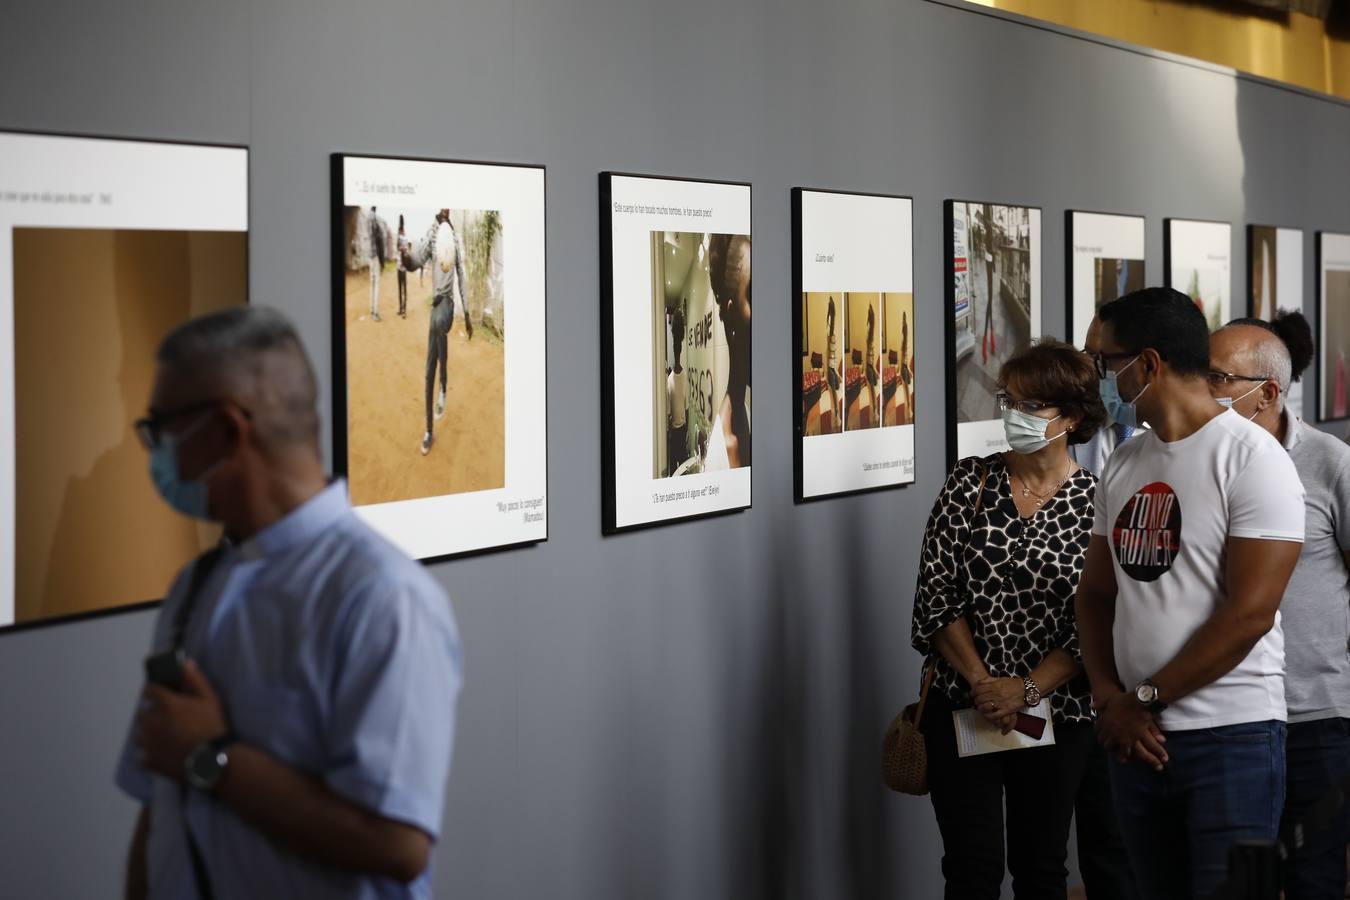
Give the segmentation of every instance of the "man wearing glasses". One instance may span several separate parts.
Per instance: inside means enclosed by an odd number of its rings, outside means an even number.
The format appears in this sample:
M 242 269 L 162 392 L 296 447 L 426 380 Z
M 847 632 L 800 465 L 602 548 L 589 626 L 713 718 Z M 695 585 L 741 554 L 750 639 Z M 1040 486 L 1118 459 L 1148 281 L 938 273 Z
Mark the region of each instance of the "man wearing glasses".
M 1239 839 L 1276 837 L 1284 794 L 1285 707 L 1283 638 L 1277 610 L 1304 539 L 1304 492 L 1293 463 L 1265 430 L 1215 403 L 1209 389 L 1209 337 L 1204 317 L 1189 299 L 1175 290 L 1151 287 L 1101 307 L 1101 349 L 1094 355 L 1106 412 L 1118 423 L 1151 427 L 1114 451 L 1097 491 L 1095 523 L 1076 604 L 1085 667 L 1091 682 L 1101 742 L 1118 760 L 1111 773 L 1122 830 L 1142 895 L 1160 898 L 1208 898 L 1224 879 L 1229 848 Z
M 1091 441 L 1071 447 L 1076 463 L 1100 477 L 1103 472 L 1106 462 L 1117 447 L 1135 435 L 1137 428 L 1116 422 L 1100 429 Z M 1085 339 L 1084 350 L 1093 359 L 1100 350 L 1100 321 L 1095 315 L 1088 328 Z
M 460 678 L 459 639 L 445 594 L 425 570 L 373 533 L 351 512 L 344 483 L 328 484 L 321 461 L 315 375 L 291 325 L 276 311 L 244 306 L 191 321 L 169 335 L 159 349 L 150 413 L 136 428 L 150 455 L 150 475 L 164 501 L 184 515 L 223 524 L 223 544 L 188 566 L 172 586 L 156 623 L 147 678 L 117 770 L 117 784 L 142 805 L 128 858 L 127 898 L 231 897 L 406 898 L 431 896 L 428 856 L 440 824 Z
M 1280 442 L 1294 464 L 1307 493 L 1305 544 L 1281 602 L 1280 615 L 1285 641 L 1287 717 L 1286 790 L 1282 834 L 1304 822 L 1302 841 L 1287 841 L 1285 897 L 1290 900 L 1342 897 L 1346 882 L 1347 815 L 1343 808 L 1320 822 L 1316 809 L 1350 774 L 1350 656 L 1346 652 L 1350 624 L 1350 447 L 1335 437 L 1307 426 L 1288 412 L 1285 401 L 1291 384 L 1301 376 L 1313 357 L 1312 329 L 1301 313 L 1281 313 L 1274 322 L 1248 319 L 1234 321 L 1211 336 L 1210 388 L 1216 400 L 1266 430 Z

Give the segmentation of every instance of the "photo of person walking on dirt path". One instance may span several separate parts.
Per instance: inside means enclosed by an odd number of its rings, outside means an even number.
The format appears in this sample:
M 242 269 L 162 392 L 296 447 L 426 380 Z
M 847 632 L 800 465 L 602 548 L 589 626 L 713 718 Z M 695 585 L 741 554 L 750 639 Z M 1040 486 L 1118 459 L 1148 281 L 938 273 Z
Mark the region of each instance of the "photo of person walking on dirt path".
M 441 208 L 423 240 L 408 251 L 404 259 L 405 268 L 433 264 L 433 307 L 429 328 L 425 380 L 426 430 L 421 443 L 421 454 L 429 454 L 434 438 L 434 422 L 444 416 L 447 390 L 448 336 L 454 320 L 454 284 L 457 280 L 460 298 L 467 298 L 465 278 L 463 245 L 451 222 L 449 208 Z M 466 334 L 471 341 L 473 335 L 472 324 L 465 308 Z M 438 366 L 440 389 L 433 408 L 434 383 Z

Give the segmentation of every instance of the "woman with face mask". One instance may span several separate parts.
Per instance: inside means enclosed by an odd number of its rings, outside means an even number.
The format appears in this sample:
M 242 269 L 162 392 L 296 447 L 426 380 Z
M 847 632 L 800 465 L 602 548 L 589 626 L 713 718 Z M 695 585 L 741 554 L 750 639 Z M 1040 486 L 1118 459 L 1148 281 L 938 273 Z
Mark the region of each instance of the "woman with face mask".
M 1047 339 L 1007 360 L 1000 373 L 998 398 L 1010 451 L 961 461 L 953 468 L 930 516 L 923 542 L 912 627 L 912 643 L 925 657 L 933 678 L 920 723 L 925 736 L 931 797 L 944 843 L 943 869 L 947 898 L 999 898 L 1006 858 L 1016 898 L 1064 897 L 1066 847 L 1077 789 L 1094 743 L 1090 689 L 1082 673 L 1073 600 L 1090 537 L 1096 477 L 1073 462 L 1067 445 L 1087 442 L 1105 421 L 1094 363 L 1068 344 Z M 1051 719 L 1042 738 L 1026 748 L 959 756 L 954 719 L 959 710 L 1005 735 L 1014 730 L 1031 737 L 1039 730 L 1034 717 Z

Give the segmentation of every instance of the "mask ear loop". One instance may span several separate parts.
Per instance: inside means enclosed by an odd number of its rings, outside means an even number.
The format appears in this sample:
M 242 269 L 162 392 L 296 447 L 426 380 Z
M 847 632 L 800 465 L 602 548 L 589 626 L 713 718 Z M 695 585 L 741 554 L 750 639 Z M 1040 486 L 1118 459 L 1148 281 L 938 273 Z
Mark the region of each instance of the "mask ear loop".
M 1070 432 L 1071 429 L 1066 428 L 1053 437 L 1047 439 L 1047 443 L 1051 441 L 1056 440 L 1062 437 L 1066 437 Z M 1047 431 L 1049 426 L 1049 425 L 1065 417 L 1063 413 L 1062 413 L 1051 419 L 1046 422 Z
M 1150 381 L 1130 400 L 1125 402 L 1131 405 L 1136 404 L 1138 399 L 1152 386 Z M 1135 356 L 1131 361 L 1114 374 L 1117 376 L 1127 370 L 1142 358 L 1142 352 Z
M 1246 393 L 1241 398 L 1237 398 L 1234 402 L 1235 404 L 1239 400 L 1244 399 L 1262 388 L 1270 382 L 1268 378 L 1259 384 L 1254 388 Z M 1249 421 L 1253 421 L 1263 410 L 1258 404 L 1258 407 L 1251 416 L 1246 417 Z
M 181 469 L 177 459 L 177 455 L 183 440 L 198 432 L 208 420 L 207 416 L 203 415 L 194 422 L 175 438 L 174 452 L 175 456 L 175 466 L 179 471 L 181 478 Z M 227 461 L 222 456 L 209 465 L 191 481 L 204 483 L 213 474 Z M 211 412 L 215 410 L 204 410 L 203 413 Z

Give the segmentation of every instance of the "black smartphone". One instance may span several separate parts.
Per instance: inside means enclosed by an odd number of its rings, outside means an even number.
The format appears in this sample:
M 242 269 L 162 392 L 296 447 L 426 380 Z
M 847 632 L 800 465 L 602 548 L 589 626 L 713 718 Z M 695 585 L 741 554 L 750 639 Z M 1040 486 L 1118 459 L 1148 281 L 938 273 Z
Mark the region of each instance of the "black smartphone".
M 1034 740 L 1038 741 L 1042 739 L 1046 725 L 1046 719 L 1018 712 L 1014 730 L 1027 736 Z
M 184 663 L 186 655 L 181 647 L 158 652 L 147 657 L 144 662 L 147 681 L 177 691 L 181 689 Z

